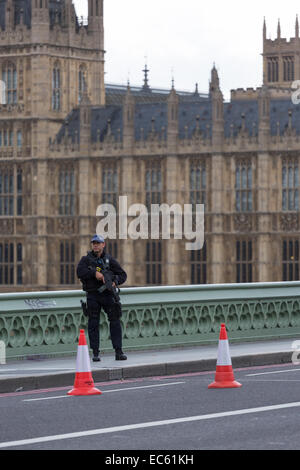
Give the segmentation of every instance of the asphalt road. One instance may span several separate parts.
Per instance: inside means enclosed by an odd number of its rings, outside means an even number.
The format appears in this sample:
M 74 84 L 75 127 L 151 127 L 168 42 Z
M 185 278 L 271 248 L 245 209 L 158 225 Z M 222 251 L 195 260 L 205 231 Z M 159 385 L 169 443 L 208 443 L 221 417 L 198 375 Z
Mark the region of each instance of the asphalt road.
M 193 450 L 234 449 L 260 449 L 283 450 L 300 448 L 300 367 L 287 365 L 250 368 L 235 370 L 235 378 L 243 385 L 239 389 L 209 390 L 208 385 L 214 380 L 214 373 L 207 372 L 102 383 L 96 385 L 102 392 L 101 396 L 81 397 L 68 396 L 67 392 L 72 387 L 4 394 L 0 394 L 0 450 L 11 449 L 26 450 L 31 449 L 122 450 L 181 450 L 180 455 L 192 460 Z M 169 463 L 184 463 L 175 460 L 179 458 L 170 452 Z M 141 467 L 142 461 L 137 464 L 127 461 L 131 467 Z M 117 452 L 109 452 L 110 457 L 117 458 Z

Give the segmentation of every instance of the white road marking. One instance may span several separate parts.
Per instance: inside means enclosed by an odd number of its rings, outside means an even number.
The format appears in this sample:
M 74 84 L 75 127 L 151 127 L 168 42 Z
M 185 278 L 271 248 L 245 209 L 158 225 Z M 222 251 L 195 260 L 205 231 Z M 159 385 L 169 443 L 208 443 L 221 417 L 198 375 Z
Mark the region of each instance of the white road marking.
M 10 371 L 8 372 L 14 371 L 18 371 L 21 373 L 32 371 L 36 371 L 38 370 L 42 371 L 57 370 L 70 370 L 75 371 L 75 369 L 74 368 L 60 367 L 41 367 L 29 368 L 23 367 L 25 368 L 17 369 L 2 369 L 2 371 L 0 367 L 0 373 L 4 373 Z
M 89 436 L 106 434 L 152 427 L 168 425 L 212 419 L 226 417 L 242 415 L 291 408 L 296 407 L 300 407 L 300 402 L 289 403 L 253 408 L 229 411 L 195 416 L 156 421 L 132 424 L 91 430 L 54 435 L 3 442 L 0 443 L 0 448 L 4 448 L 22 446 L 46 442 L 76 438 Z
M 292 382 L 300 382 L 300 379 L 285 379 L 287 380 L 281 379 L 260 379 L 256 381 L 259 382 L 285 382 L 283 383 Z M 245 380 L 244 378 L 243 380 Z
M 162 387 L 172 385 L 183 384 L 186 382 L 182 381 L 180 382 L 173 382 L 162 384 L 150 385 L 146 386 L 132 387 L 123 388 L 111 390 L 106 390 L 102 392 L 104 393 L 117 392 L 125 390 L 129 390 L 142 389 L 156 387 Z
M 49 397 L 44 397 L 31 399 L 27 399 L 21 400 L 24 402 L 30 402 L 37 401 L 50 400 L 62 398 L 70 398 L 70 396 L 68 395 L 63 395 L 59 396 Z
M 290 369 L 288 370 L 283 370 L 277 371 L 265 372 L 252 374 L 248 374 L 245 376 L 257 376 L 262 375 L 275 374 L 287 372 L 300 371 L 300 369 Z
M 169 383 L 152 385 L 135 387 L 129 387 L 117 389 L 107 390 L 101 392 L 103 393 L 120 392 L 129 390 L 133 390 L 149 388 L 158 387 L 162 387 L 172 385 L 183 384 L 186 382 L 172 382 L 174 383 Z M 21 401 L 27 402 L 56 399 L 60 398 L 64 398 L 69 397 L 67 398 L 72 398 L 72 396 L 68 395 L 60 395 L 62 396 L 46 397 L 29 399 L 25 399 Z

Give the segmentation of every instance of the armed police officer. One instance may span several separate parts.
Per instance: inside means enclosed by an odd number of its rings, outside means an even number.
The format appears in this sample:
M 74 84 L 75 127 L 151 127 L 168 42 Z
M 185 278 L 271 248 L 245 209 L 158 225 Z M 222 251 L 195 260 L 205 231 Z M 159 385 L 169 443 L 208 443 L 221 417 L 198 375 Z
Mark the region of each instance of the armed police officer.
M 99 328 L 100 312 L 102 307 L 108 317 L 110 328 L 110 335 L 113 347 L 115 350 L 115 360 L 126 360 L 127 358 L 122 349 L 122 332 L 120 318 L 122 314 L 121 307 L 117 290 L 119 285 L 123 284 L 127 278 L 127 274 L 121 267 L 117 260 L 105 252 L 105 239 L 101 236 L 95 235 L 91 240 L 92 250 L 82 257 L 77 267 L 77 276 L 82 281 L 83 289 L 87 294 L 87 302 L 86 309 L 88 317 L 88 331 L 90 346 L 93 352 L 93 361 L 100 361 L 99 352 L 100 341 L 99 332 Z

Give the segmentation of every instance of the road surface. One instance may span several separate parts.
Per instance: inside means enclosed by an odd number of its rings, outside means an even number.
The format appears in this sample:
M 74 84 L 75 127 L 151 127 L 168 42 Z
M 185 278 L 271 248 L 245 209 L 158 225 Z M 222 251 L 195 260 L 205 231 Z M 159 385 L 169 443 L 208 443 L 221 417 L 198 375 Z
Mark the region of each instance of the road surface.
M 132 450 L 181 450 L 180 455 L 193 460 L 193 450 L 236 449 L 267 449 L 276 450 L 299 449 L 300 409 L 300 368 L 291 364 L 234 370 L 235 378 L 243 385 L 240 389 L 209 390 L 208 386 L 214 379 L 214 372 L 206 372 L 101 383 L 96 385 L 102 392 L 101 396 L 75 397 L 66 394 L 73 387 L 0 394 L 0 449 L 39 449 L 43 450 L 50 449 L 90 449 L 112 451 L 106 454 L 111 458 L 119 458 L 115 450 Z M 169 452 L 169 463 L 191 463 L 191 460 L 177 462 L 178 457 Z M 129 466 L 142 468 L 142 462 L 129 461 Z

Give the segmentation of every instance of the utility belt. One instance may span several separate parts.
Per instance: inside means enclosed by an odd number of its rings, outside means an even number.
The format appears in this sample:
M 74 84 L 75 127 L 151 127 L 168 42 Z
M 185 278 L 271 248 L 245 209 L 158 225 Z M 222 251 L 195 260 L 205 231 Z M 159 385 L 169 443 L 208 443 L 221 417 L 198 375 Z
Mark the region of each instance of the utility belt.
M 108 320 L 111 321 L 115 321 L 120 319 L 122 315 L 121 302 L 116 300 L 115 297 L 111 297 L 111 302 L 105 309 L 105 310 L 108 316 Z M 87 302 L 82 301 L 81 299 L 81 304 L 82 310 L 85 316 L 89 318 L 92 313 L 92 312 L 88 307 Z

